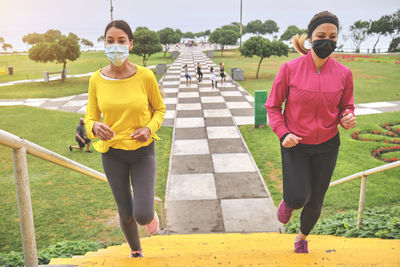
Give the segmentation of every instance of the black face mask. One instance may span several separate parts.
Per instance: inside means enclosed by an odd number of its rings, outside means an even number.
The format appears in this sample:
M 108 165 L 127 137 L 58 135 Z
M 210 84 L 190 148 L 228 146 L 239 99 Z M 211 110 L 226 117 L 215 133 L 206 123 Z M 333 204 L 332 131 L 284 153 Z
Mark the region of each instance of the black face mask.
M 316 40 L 312 42 L 312 46 L 314 51 L 319 58 L 324 59 L 330 55 L 336 48 L 336 44 L 338 43 L 329 39 L 322 39 L 320 40 Z

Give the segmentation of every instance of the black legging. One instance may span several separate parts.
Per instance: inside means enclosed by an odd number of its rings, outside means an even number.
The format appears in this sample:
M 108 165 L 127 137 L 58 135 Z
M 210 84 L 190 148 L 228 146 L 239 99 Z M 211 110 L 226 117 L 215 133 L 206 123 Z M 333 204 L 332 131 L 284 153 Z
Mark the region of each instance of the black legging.
M 203 73 L 200 71 L 197 72 L 197 73 L 199 77 L 199 81 L 202 81 L 203 77 Z
M 332 176 L 336 163 L 340 142 L 339 133 L 335 137 L 319 145 L 311 145 L 299 144 L 291 148 L 281 147 L 283 178 L 283 198 L 288 207 L 295 209 L 303 208 L 300 219 L 300 230 L 304 235 L 308 235 L 318 220 L 321 212 L 322 204 Z
M 108 152 L 102 154 L 102 161 L 104 170 L 118 208 L 121 229 L 122 229 L 131 249 L 137 251 L 141 249 L 137 225 L 136 222 L 142 225 L 148 224 L 153 220 L 154 214 L 154 202 L 156 170 L 156 160 L 155 156 L 154 141 L 150 145 L 142 147 L 136 150 L 123 150 L 110 148 Z M 130 188 L 132 183 L 134 194 L 133 200 Z

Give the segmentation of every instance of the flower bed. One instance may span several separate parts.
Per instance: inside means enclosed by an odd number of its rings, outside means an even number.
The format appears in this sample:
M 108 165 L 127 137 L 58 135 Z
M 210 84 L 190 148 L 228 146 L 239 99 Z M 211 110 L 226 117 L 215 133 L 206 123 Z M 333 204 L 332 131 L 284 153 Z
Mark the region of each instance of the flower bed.
M 360 130 L 352 133 L 351 137 L 356 140 L 374 142 L 382 142 L 386 144 L 400 144 L 400 141 L 400 140 L 382 140 L 370 138 L 366 138 L 359 136 L 362 134 L 367 134 L 376 135 L 393 138 L 400 137 L 400 129 L 393 126 L 400 125 L 400 123 L 395 123 L 389 124 L 388 123 L 380 126 L 387 131 L 367 130 Z M 398 151 L 400 151 L 400 145 L 390 146 L 379 147 L 373 150 L 371 153 L 372 156 L 377 159 L 386 162 L 394 162 L 400 160 L 396 157 L 382 159 L 381 155 L 387 153 Z

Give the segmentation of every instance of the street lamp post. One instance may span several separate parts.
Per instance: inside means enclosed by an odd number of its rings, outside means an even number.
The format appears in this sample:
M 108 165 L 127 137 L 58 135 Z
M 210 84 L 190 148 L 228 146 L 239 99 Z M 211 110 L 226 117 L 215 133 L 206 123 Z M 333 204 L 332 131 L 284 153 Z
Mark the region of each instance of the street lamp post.
M 240 0 L 240 45 L 241 47 L 242 39 L 243 30 L 242 19 L 242 0 Z
M 111 17 L 111 21 L 113 21 L 113 11 L 112 0 L 110 0 L 110 9 Z

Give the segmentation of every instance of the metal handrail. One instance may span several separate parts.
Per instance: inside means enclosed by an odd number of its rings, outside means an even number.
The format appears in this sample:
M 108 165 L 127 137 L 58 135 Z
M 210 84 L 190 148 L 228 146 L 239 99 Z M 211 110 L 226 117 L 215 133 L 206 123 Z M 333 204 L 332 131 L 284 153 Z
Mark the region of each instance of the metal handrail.
M 108 183 L 106 176 L 102 173 L 67 158 L 47 149 L 36 144 L 0 129 L 0 145 L 1 145 L 11 148 L 13 152 L 13 158 L 14 174 L 19 215 L 22 241 L 24 256 L 25 266 L 30 267 L 37 267 L 38 263 L 33 218 L 30 190 L 26 156 L 27 153 L 44 160 L 52 162 L 59 165 Z M 155 201 L 159 203 L 160 215 L 160 226 L 163 227 L 163 215 L 162 200 L 155 196 Z
M 362 218 L 365 205 L 366 189 L 367 176 L 373 174 L 388 170 L 396 167 L 400 167 L 400 160 L 395 162 L 394 162 L 380 166 L 364 171 L 351 175 L 330 183 L 329 187 L 332 187 L 361 177 L 361 181 L 360 194 L 358 211 L 357 222 L 357 227 L 356 225 L 357 230 L 359 230 L 362 222 Z

